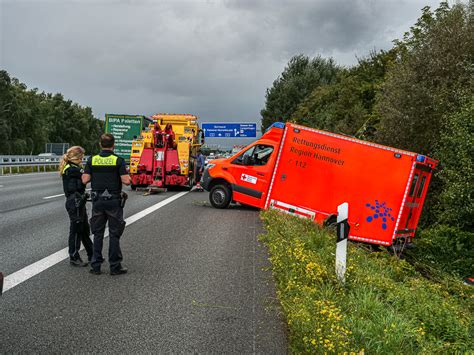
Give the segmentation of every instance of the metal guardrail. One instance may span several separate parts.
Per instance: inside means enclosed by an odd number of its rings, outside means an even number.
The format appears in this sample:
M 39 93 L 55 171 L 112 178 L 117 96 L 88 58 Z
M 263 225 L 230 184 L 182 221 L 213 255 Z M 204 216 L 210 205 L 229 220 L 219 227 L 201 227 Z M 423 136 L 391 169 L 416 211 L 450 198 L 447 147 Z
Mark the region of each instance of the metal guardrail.
M 40 172 L 41 170 L 46 171 L 47 167 L 55 166 L 59 166 L 62 156 L 46 156 L 24 155 L 0 155 L 0 175 L 4 175 L 7 173 L 12 174 L 16 173 L 20 173 L 20 167 L 33 167 L 32 171 Z M 83 161 L 85 163 L 88 157 L 85 157 Z

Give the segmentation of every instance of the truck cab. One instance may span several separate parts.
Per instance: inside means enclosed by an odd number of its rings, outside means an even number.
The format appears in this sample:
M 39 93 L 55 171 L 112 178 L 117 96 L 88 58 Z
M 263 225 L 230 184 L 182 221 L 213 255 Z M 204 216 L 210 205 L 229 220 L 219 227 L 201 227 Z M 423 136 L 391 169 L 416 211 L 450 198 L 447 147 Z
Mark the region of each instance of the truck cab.
M 210 202 L 216 208 L 227 208 L 229 204 L 233 201 L 259 208 L 264 208 L 269 186 L 274 168 L 279 147 L 282 139 L 284 124 L 280 123 L 274 123 L 262 137 L 239 152 L 230 157 L 225 159 L 211 160 L 206 169 L 203 176 L 201 186 L 205 189 L 210 192 Z

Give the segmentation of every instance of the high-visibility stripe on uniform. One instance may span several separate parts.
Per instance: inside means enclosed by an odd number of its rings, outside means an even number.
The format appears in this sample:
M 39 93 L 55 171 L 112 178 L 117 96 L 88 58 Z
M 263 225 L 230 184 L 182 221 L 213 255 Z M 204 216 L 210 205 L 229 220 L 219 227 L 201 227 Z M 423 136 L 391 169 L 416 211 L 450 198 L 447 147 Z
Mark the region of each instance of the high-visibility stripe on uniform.
M 63 169 L 62 172 L 63 176 L 64 175 L 67 169 L 70 168 L 70 164 L 66 164 Z
M 96 155 L 92 157 L 92 166 L 116 166 L 118 157 L 114 155 L 112 155 L 104 157 L 99 155 Z

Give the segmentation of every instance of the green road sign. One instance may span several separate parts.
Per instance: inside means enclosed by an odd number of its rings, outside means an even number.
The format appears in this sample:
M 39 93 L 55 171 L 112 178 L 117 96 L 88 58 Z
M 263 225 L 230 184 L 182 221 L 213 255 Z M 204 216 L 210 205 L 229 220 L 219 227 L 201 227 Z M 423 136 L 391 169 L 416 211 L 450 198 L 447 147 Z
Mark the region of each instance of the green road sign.
M 143 127 L 143 121 L 145 117 L 140 115 L 130 115 L 110 114 L 106 114 L 106 124 L 105 131 L 114 135 L 115 139 L 115 146 L 114 153 L 125 159 L 127 163 L 129 163 L 132 144 L 132 140 L 136 137 L 140 135 Z

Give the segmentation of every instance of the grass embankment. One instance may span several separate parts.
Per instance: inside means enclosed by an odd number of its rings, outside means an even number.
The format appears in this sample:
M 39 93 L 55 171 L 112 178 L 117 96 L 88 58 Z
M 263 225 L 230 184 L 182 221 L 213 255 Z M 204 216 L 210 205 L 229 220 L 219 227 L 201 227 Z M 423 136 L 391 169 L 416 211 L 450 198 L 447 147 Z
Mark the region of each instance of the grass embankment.
M 413 265 L 390 255 L 386 252 L 370 252 L 359 245 L 350 244 L 348 248 L 348 270 L 344 287 L 335 278 L 335 236 L 311 222 L 271 212 L 263 212 L 262 216 L 267 232 L 261 238 L 268 246 L 279 298 L 289 326 L 290 348 L 292 352 L 334 353 L 355 352 L 378 353 L 443 353 L 470 352 L 474 350 L 473 334 L 474 324 L 472 316 L 474 295 L 472 288 L 449 276 L 431 281 L 418 272 Z

